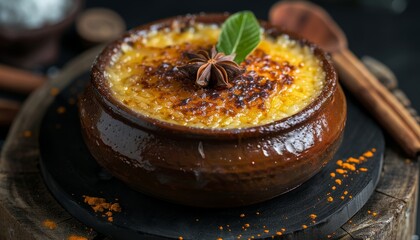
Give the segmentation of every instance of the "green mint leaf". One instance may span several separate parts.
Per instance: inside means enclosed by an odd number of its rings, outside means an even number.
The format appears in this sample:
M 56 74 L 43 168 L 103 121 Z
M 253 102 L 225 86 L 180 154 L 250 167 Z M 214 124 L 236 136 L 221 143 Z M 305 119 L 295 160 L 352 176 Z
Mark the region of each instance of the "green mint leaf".
M 257 47 L 261 40 L 261 35 L 260 26 L 258 21 L 253 13 L 249 11 L 242 11 L 244 12 L 239 12 L 232 15 L 223 23 L 221 33 L 218 40 L 217 47 L 218 52 L 222 52 L 227 55 L 234 54 L 236 55 L 234 61 L 240 63 Z

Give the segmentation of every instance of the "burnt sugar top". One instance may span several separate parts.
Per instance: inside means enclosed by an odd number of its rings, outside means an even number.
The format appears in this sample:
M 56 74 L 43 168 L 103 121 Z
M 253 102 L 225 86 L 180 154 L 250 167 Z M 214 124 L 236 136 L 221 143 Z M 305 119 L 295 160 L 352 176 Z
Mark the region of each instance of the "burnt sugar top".
M 219 128 L 224 129 L 252 127 L 267 124 L 295 114 L 311 103 L 320 93 L 325 83 L 326 75 L 322 67 L 321 61 L 315 56 L 312 48 L 284 34 L 274 38 L 264 33 L 261 43 L 240 65 L 243 70 L 241 74 L 229 80 L 229 88 L 202 87 L 195 85 L 195 78 L 186 75 L 179 67 L 186 65 L 189 60 L 187 55 L 201 50 L 209 51 L 216 43 L 221 30 L 218 25 L 212 24 L 195 23 L 188 26 L 178 25 L 174 22 L 171 27 L 144 31 L 122 45 L 120 54 L 115 55 L 110 65 L 106 68 L 105 75 L 113 96 L 123 104 L 140 114 L 163 121 L 179 125 L 203 128 Z

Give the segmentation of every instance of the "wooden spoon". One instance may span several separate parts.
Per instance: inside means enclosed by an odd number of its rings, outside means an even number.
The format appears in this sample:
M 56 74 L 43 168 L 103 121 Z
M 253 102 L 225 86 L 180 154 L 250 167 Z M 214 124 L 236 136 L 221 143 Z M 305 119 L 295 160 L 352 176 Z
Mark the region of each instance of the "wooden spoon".
M 303 1 L 284 1 L 276 4 L 272 7 L 269 13 L 269 19 L 272 24 L 294 32 L 315 43 L 332 54 L 332 59 L 340 76 L 341 83 L 357 98 L 361 101 L 383 126 L 396 140 L 406 152 L 411 156 L 417 155 L 420 151 L 420 128 L 416 121 L 402 104 L 373 76 L 353 53 L 348 49 L 346 37 L 343 32 L 325 10 L 314 4 Z

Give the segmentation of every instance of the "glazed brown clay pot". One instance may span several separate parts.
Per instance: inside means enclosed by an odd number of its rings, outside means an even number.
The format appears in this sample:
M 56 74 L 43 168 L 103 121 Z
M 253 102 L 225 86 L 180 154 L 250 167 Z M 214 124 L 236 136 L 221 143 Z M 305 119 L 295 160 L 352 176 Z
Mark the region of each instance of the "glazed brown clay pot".
M 207 129 L 176 125 L 144 116 L 129 109 L 111 95 L 104 72 L 114 55 L 119 53 L 122 43 L 141 31 L 170 26 L 175 19 L 188 24 L 193 17 L 196 22 L 221 24 L 228 15 L 212 14 L 173 18 L 159 21 L 139 27 L 129 32 L 119 40 L 112 43 L 98 56 L 92 68 L 91 83 L 79 100 L 79 107 L 82 130 L 87 146 L 97 162 L 117 178 L 139 191 L 155 197 L 182 204 L 203 207 L 228 207 L 248 205 L 270 199 L 297 187 L 318 172 L 333 156 L 340 144 L 346 119 L 346 102 L 342 91 L 337 82 L 337 76 L 327 55 L 320 49 L 304 40 L 299 40 L 303 44 L 310 44 L 316 56 L 321 60 L 326 76 L 325 85 L 316 99 L 300 112 L 287 118 L 265 125 L 240 129 Z M 269 34 L 276 36 L 283 32 L 265 23 L 261 23 Z

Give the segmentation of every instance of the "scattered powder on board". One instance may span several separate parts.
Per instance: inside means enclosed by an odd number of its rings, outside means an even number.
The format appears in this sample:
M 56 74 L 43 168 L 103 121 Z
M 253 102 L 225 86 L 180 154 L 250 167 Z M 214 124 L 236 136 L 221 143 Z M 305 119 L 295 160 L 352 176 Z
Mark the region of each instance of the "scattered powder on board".
M 113 222 L 113 217 L 114 213 L 118 213 L 121 212 L 121 208 L 119 204 L 120 203 L 117 203 L 107 202 L 106 199 L 102 198 L 87 196 L 83 196 L 84 200 L 84 202 L 88 204 L 93 209 L 95 213 L 102 213 L 101 217 L 106 217 L 109 222 Z
M 362 164 L 369 160 L 368 159 L 373 157 L 376 151 L 375 147 L 361 154 L 358 158 L 350 157 L 344 160 L 337 160 L 336 163 L 339 167 L 335 171 L 329 174 L 332 179 L 336 185 L 332 186 L 331 189 L 335 191 L 339 191 L 343 194 L 337 199 L 345 200 L 348 196 L 349 199 L 353 198 L 348 189 L 342 189 L 348 186 L 348 181 L 353 179 L 348 175 L 355 174 L 361 174 L 368 171 L 367 167 L 362 167 L 361 163 Z M 260 226 L 252 225 L 252 227 L 250 223 L 246 223 L 241 226 L 243 232 L 245 232 L 251 228 L 259 228 L 261 232 L 247 239 L 253 239 L 256 237 L 260 237 L 264 234 L 272 233 L 272 238 L 275 238 L 275 236 L 280 236 L 285 234 L 286 229 L 284 228 L 272 232 L 267 226 Z M 315 213 L 309 215 L 310 224 L 303 224 L 300 226 L 304 229 L 308 229 L 310 225 L 315 224 L 318 217 Z M 230 231 L 229 225 L 226 225 L 226 227 L 222 226 L 218 226 L 219 231 Z M 331 193 L 327 193 L 327 202 L 333 202 L 336 200 L 331 196 Z M 245 219 L 248 215 L 245 213 L 240 213 L 239 218 Z M 375 217 L 379 214 L 372 211 L 368 211 L 368 214 Z M 236 239 L 246 239 L 242 234 L 238 234 Z M 328 238 L 332 238 L 336 233 L 331 233 L 333 234 L 328 235 Z M 256 212 L 256 215 L 260 215 L 260 212 Z M 217 238 L 217 240 L 222 240 L 222 238 Z M 181 236 L 179 239 L 183 239 Z M 287 217 L 284 218 L 287 220 Z
M 336 186 L 332 186 L 331 190 L 335 190 L 339 187 L 344 186 L 345 178 L 349 179 L 349 174 L 356 174 L 366 172 L 369 170 L 365 167 L 358 166 L 364 163 L 369 160 L 368 159 L 373 157 L 376 151 L 375 147 L 361 154 L 362 155 L 358 157 L 350 157 L 345 160 L 337 160 L 335 164 L 339 167 L 334 172 L 330 173 L 330 177 L 334 179 L 334 183 L 338 185 Z M 351 199 L 352 198 L 348 190 L 344 190 L 343 195 L 338 198 L 344 201 L 347 196 Z M 330 193 L 327 193 L 327 202 L 332 202 L 335 200 L 330 196 Z
M 49 219 L 47 219 L 43 221 L 42 225 L 46 228 L 52 230 L 56 229 L 57 228 L 57 224 L 53 221 Z
M 348 175 L 353 172 L 355 173 L 359 173 L 368 171 L 368 168 L 358 167 L 359 164 L 366 162 L 369 158 L 373 157 L 376 150 L 375 148 L 372 149 L 362 154 L 359 158 L 355 158 L 351 157 L 344 161 L 339 159 L 336 163 L 340 168 L 336 169 L 335 173 L 331 173 L 330 175 L 334 180 L 334 182 L 341 186 L 344 180 L 336 178 L 339 174 L 344 178 L 348 178 Z M 94 211 L 97 212 L 103 213 L 102 217 L 108 217 L 107 220 L 111 222 L 113 221 L 113 217 L 112 219 L 113 212 L 121 212 L 121 209 L 118 203 L 109 203 L 103 198 L 83 196 L 84 202 L 91 206 Z M 275 235 L 279 236 L 283 235 L 286 230 L 287 229 L 283 228 L 278 231 L 274 231 L 273 238 Z M 343 201 L 347 195 L 351 199 L 352 198 L 348 190 L 343 190 L 343 195 L 340 197 Z M 318 216 L 314 213 L 309 215 L 309 217 L 314 224 Z M 250 223 L 245 223 L 242 227 L 243 231 L 246 231 L 250 227 Z M 220 231 L 230 230 L 229 225 L 226 225 L 226 229 L 222 226 L 217 226 Z M 265 225 L 263 228 L 262 233 L 270 233 L 270 231 Z M 378 214 L 375 212 L 368 211 L 368 215 L 369 214 L 375 217 Z M 335 200 L 330 196 L 326 197 L 328 202 L 332 202 Z M 246 217 L 245 213 L 241 213 L 238 218 L 244 218 Z M 308 225 L 304 224 L 302 226 L 303 230 L 304 229 L 308 228 Z M 332 186 L 332 190 L 336 190 L 338 188 L 336 186 Z M 237 236 L 237 239 L 241 239 L 242 235 L 241 234 Z M 184 239 L 181 235 L 177 239 L 182 240 Z M 83 240 L 74 238 L 70 239 L 68 240 Z M 256 211 L 256 215 L 260 215 L 260 213 Z M 221 238 L 217 238 L 217 240 L 224 240 Z M 262 234 L 257 234 L 258 238 Z M 329 238 L 333 236 L 330 234 Z M 256 236 L 252 236 L 251 239 L 255 237 Z M 330 193 L 326 194 L 330 195 Z
M 72 235 L 68 237 L 68 240 L 88 240 L 88 238 L 82 236 Z

